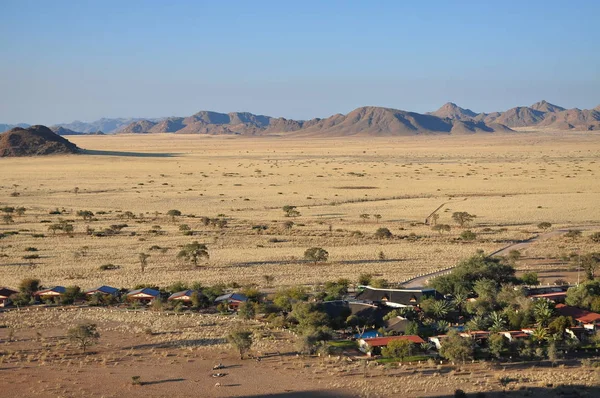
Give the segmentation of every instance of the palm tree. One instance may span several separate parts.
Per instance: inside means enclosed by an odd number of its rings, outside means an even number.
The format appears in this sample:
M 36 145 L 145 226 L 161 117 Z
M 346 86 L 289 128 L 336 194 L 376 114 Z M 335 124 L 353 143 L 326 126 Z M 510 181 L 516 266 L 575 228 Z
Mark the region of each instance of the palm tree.
M 194 267 L 198 265 L 198 258 L 204 258 L 208 259 L 209 257 L 207 246 L 196 241 L 189 244 L 186 244 L 178 254 L 177 257 L 182 258 L 193 263 Z
M 534 307 L 534 315 L 537 322 L 543 327 L 547 326 L 550 320 L 554 314 L 554 307 L 553 303 L 548 300 L 540 299 L 535 302 Z
M 480 315 L 475 315 L 466 325 L 467 330 L 474 331 L 484 330 L 487 329 L 488 321 L 486 318 Z
M 414 308 L 412 307 L 402 307 L 396 310 L 396 311 L 398 315 L 410 320 L 414 320 L 417 316 L 417 314 Z
M 548 332 L 542 327 L 538 327 L 533 331 L 532 336 L 532 340 L 537 343 L 541 344 L 548 339 Z
M 440 334 L 445 334 L 450 328 L 450 323 L 444 320 L 440 320 L 435 323 L 435 328 L 437 333 Z
M 460 315 L 464 314 L 463 313 L 464 306 L 466 303 L 468 298 L 468 294 L 464 291 L 461 290 L 454 293 L 452 302 L 459 312 Z
M 506 326 L 506 321 L 503 314 L 500 313 L 496 311 L 490 313 L 489 321 L 490 320 L 492 325 L 490 329 L 490 331 L 498 332 L 499 331 L 505 330 Z
M 438 301 L 433 302 L 430 307 L 430 311 L 435 318 L 438 319 L 442 319 L 446 318 L 452 309 L 452 305 L 450 302 L 442 300 L 438 300 Z
M 429 342 L 425 342 L 420 344 L 420 348 L 423 352 L 427 352 L 432 349 L 434 348 L 434 347 L 433 343 Z

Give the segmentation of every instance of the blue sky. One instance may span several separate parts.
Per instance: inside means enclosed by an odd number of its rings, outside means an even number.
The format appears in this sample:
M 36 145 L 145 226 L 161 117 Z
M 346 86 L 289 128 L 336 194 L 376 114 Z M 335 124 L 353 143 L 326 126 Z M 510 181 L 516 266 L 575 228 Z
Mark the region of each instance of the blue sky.
M 478 112 L 504 110 L 517 105 L 529 105 L 542 99 L 567 107 L 591 108 L 600 104 L 600 46 L 599 1 L 490 1 L 174 1 L 0 0 L 0 123 L 26 122 L 47 124 L 112 117 L 138 117 L 187 116 L 200 110 L 243 111 L 292 118 L 325 117 L 335 113 L 346 113 L 359 106 L 376 105 L 421 112 L 433 110 L 450 100 Z

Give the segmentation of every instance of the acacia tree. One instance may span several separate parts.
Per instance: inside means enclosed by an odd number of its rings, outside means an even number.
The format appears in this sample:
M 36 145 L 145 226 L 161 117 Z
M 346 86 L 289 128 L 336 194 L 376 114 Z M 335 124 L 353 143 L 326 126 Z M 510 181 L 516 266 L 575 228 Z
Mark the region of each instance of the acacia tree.
M 384 357 L 395 358 L 399 358 L 402 360 L 406 357 L 411 356 L 414 349 L 414 343 L 408 340 L 391 340 L 382 350 L 382 354 Z
M 237 330 L 231 332 L 227 337 L 228 342 L 235 348 L 237 349 L 240 355 L 240 359 L 244 360 L 244 353 L 248 351 L 252 344 L 252 332 L 245 330 Z
M 182 215 L 181 211 L 174 209 L 167 211 L 167 215 L 170 216 L 172 221 L 174 222 L 176 217 L 178 217 Z
M 437 231 L 440 233 L 441 236 L 442 232 L 450 232 L 451 228 L 451 226 L 447 224 L 437 224 L 432 227 L 432 230 Z
M 94 215 L 95 214 L 91 211 L 87 210 L 80 210 L 78 211 L 77 212 L 77 216 L 82 217 L 84 221 L 88 221 L 91 220 Z
M 147 267 L 147 260 L 150 256 L 149 254 L 143 253 L 139 253 L 138 257 L 140 262 L 141 272 L 143 273 L 145 270 L 146 265 Z
M 70 340 L 79 345 L 85 355 L 85 353 L 87 348 L 97 343 L 97 342 L 100 337 L 96 324 L 87 323 L 89 324 L 83 324 L 73 327 L 68 330 L 68 336 Z
M 74 225 L 66 222 L 62 222 L 61 224 L 62 226 L 62 230 L 65 234 L 70 235 L 73 233 L 74 229 Z
M 471 339 L 460 336 L 457 331 L 451 330 L 448 334 L 448 336 L 442 344 L 440 351 L 440 355 L 453 362 L 464 362 L 473 358 L 474 347 Z
M 204 258 L 208 259 L 209 257 L 207 246 L 198 242 L 197 240 L 193 242 L 185 245 L 176 257 L 185 259 L 186 261 L 190 261 L 194 266 L 198 266 L 198 258 Z
M 285 214 L 285 217 L 296 217 L 300 216 L 300 213 L 297 209 L 296 211 L 297 206 L 287 205 L 286 205 L 282 208 Z
M 388 239 L 393 237 L 393 235 L 391 231 L 387 228 L 383 227 L 382 228 L 378 228 L 374 235 L 376 238 L 381 239 Z
M 476 218 L 476 215 L 469 214 L 468 212 L 454 212 L 452 215 L 452 219 L 456 221 L 459 225 L 461 228 L 470 223 Z
M 578 263 L 577 261 L 577 266 L 581 266 L 585 273 L 587 279 L 591 281 L 595 279 L 595 274 L 597 269 L 600 265 L 600 253 L 594 252 L 595 253 L 590 253 L 580 256 Z
M 582 235 L 582 231 L 580 230 L 575 229 L 571 230 L 567 230 L 569 231 L 565 234 L 565 237 L 575 240 L 581 236 Z
M 19 301 L 23 304 L 29 303 L 32 298 L 34 293 L 41 289 L 41 284 L 39 279 L 31 278 L 26 278 L 21 281 L 18 286 L 19 294 L 18 292 Z
M 327 261 L 329 254 L 325 249 L 318 247 L 308 248 L 304 253 L 304 258 L 309 261 L 311 261 L 315 263 Z
M 537 227 L 542 230 L 546 230 L 553 226 L 552 225 L 550 222 L 542 222 L 538 224 Z
M 499 334 L 492 334 L 489 339 L 489 347 L 490 353 L 494 355 L 498 360 L 501 356 L 503 351 L 507 349 L 508 343 L 506 339 L 503 335 Z

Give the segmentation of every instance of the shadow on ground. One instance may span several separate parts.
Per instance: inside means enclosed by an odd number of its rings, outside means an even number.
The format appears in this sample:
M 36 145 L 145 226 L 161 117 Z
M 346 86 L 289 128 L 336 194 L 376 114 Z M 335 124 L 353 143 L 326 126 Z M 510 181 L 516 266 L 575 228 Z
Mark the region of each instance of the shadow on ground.
M 355 395 L 338 391 L 289 391 L 289 392 L 269 394 L 253 395 L 242 396 L 246 398 L 255 397 L 260 397 L 279 398 L 277 397 L 286 398 L 291 398 L 314 397 L 330 398 L 337 397 L 355 397 L 358 395 Z
M 289 264 L 287 265 L 296 264 L 313 264 L 314 262 L 307 260 L 289 260 L 285 261 L 279 260 L 275 260 L 271 261 L 262 261 L 244 262 L 234 263 L 231 265 L 238 267 L 248 267 L 262 265 L 278 265 Z M 345 260 L 332 262 L 327 265 L 336 264 L 377 264 L 394 263 L 406 261 L 402 259 L 383 259 L 367 260 L 364 259 L 360 260 Z
M 163 383 L 176 382 L 184 381 L 186 380 L 182 378 L 179 378 L 175 379 L 169 379 L 153 381 L 142 382 L 141 385 L 145 385 L 144 386 L 148 385 L 163 384 Z
M 600 387 L 596 386 L 574 385 L 562 385 L 554 387 L 528 387 L 518 390 L 506 390 L 492 391 L 483 393 L 467 392 L 463 395 L 459 394 L 454 394 L 431 396 L 434 398 L 449 398 L 453 397 L 474 398 L 483 397 L 487 398 L 514 397 L 521 397 L 525 396 L 530 397 L 543 397 L 547 398 L 552 397 L 568 397 L 572 398 L 581 397 L 596 397 L 600 396 Z
M 432 398 L 451 398 L 455 397 L 470 398 L 476 398 L 483 397 L 487 398 L 514 397 L 563 397 L 596 397 L 600 396 L 600 387 L 594 386 L 593 387 L 581 385 L 562 385 L 554 387 L 528 387 L 521 390 L 515 390 L 480 392 L 468 392 L 468 388 L 464 394 L 456 393 L 457 394 L 431 395 Z M 337 397 L 346 397 L 359 396 L 359 394 L 353 394 L 336 391 L 289 391 L 289 392 L 259 395 L 248 395 L 243 397 L 249 398 L 254 397 L 285 398 L 318 397 L 328 398 Z
M 145 344 L 135 345 L 122 348 L 125 350 L 130 350 L 128 349 L 139 350 L 157 348 L 189 347 L 198 346 L 208 346 L 222 344 L 227 341 L 222 338 L 207 338 L 203 339 L 191 339 L 177 340 L 164 342 Z
M 176 153 L 148 153 L 134 152 L 116 151 L 112 151 L 92 150 L 82 149 L 80 153 L 85 155 L 108 156 L 130 157 L 151 158 L 163 158 L 176 157 L 180 155 Z

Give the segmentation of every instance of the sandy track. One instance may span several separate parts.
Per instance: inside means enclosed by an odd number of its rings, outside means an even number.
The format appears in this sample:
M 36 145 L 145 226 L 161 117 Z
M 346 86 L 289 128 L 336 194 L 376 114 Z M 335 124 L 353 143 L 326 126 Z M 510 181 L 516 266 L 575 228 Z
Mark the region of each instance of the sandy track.
M 490 254 L 489 256 L 503 256 L 508 255 L 511 250 L 523 250 L 529 247 L 533 242 L 544 240 L 567 233 L 570 230 L 591 230 L 598 229 L 599 225 L 585 225 L 583 226 L 576 226 L 568 228 L 561 228 L 540 234 L 530 239 L 508 245 Z M 443 275 L 449 272 L 448 268 L 443 270 L 434 272 L 414 278 L 402 284 L 402 288 L 414 288 L 421 287 L 427 284 L 427 281 L 432 278 Z

